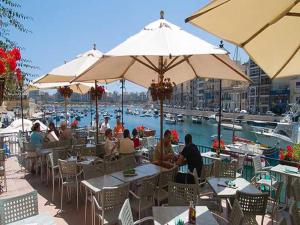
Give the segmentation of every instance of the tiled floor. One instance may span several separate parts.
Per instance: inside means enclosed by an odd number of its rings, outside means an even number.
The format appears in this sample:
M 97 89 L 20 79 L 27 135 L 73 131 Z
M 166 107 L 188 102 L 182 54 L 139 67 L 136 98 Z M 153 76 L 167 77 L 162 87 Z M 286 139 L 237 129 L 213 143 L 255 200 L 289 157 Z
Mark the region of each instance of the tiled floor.
M 60 193 L 57 185 L 56 187 L 54 203 L 50 203 L 46 200 L 51 199 L 52 188 L 51 183 L 47 186 L 46 182 L 41 182 L 40 176 L 28 174 L 20 171 L 20 168 L 15 157 L 12 157 L 6 160 L 6 166 L 8 186 L 8 192 L 1 193 L 0 197 L 10 196 L 17 195 L 29 192 L 35 189 L 38 193 L 39 209 L 40 212 L 46 212 L 52 216 L 55 220 L 56 224 L 61 225 L 69 224 L 74 225 L 80 225 L 84 224 L 84 192 L 82 192 L 79 206 L 79 210 L 76 210 L 76 202 L 74 201 L 70 202 L 64 201 L 63 205 L 64 209 L 64 213 L 58 214 L 60 203 Z M 272 224 L 269 216 L 267 215 L 264 220 L 264 224 L 270 225 Z M 90 210 L 88 207 L 88 217 L 87 224 L 91 224 Z M 284 212 L 282 213 L 278 213 L 278 217 L 284 216 L 286 217 L 288 213 Z M 262 223 L 261 222 L 261 217 L 257 217 L 258 224 Z M 75 193 L 73 193 L 72 199 L 76 199 Z

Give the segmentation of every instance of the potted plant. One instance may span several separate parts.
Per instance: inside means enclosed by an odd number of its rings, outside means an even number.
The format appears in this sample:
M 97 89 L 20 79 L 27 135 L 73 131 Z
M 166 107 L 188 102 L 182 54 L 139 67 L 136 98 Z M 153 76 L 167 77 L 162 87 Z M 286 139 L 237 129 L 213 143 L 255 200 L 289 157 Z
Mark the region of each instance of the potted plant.
M 105 88 L 103 86 L 99 86 L 97 85 L 95 89 L 95 87 L 91 87 L 90 92 L 91 98 L 92 100 L 96 100 L 96 98 L 101 99 L 103 94 L 105 93 Z
M 17 63 L 21 58 L 20 50 L 17 48 L 11 49 L 13 50 L 7 51 L 1 47 L 0 50 L 0 105 L 2 105 L 3 100 L 5 92 L 6 81 L 8 81 L 12 84 L 16 84 L 15 80 L 19 81 L 17 83 L 21 84 L 22 80 L 22 74 L 20 68 L 17 68 Z
M 219 144 L 219 140 L 217 139 L 216 138 L 213 142 L 212 147 L 215 151 L 216 152 L 218 157 L 219 157 L 221 152 L 224 150 L 225 150 L 225 143 L 221 138 L 220 143 L 220 147 Z
M 73 90 L 68 86 L 62 86 L 64 87 L 60 87 L 59 86 L 58 91 L 62 97 L 63 96 L 65 98 L 70 98 L 73 92 Z

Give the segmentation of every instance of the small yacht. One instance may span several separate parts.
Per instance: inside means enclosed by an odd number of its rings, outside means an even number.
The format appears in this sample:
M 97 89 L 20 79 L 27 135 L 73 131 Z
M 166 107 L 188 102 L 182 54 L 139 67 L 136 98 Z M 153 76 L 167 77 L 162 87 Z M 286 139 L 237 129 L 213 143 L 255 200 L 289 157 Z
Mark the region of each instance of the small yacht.
M 183 115 L 182 114 L 178 114 L 177 117 L 177 122 L 184 122 Z
M 167 114 L 166 115 L 165 120 L 167 124 L 176 124 L 176 120 L 174 116 L 175 115 L 173 115 L 169 113 Z
M 200 116 L 192 116 L 192 122 L 194 123 L 201 124 L 202 122 L 202 117 Z
M 221 123 L 221 127 L 222 127 L 227 130 L 232 130 L 241 131 L 242 130 L 242 126 L 236 124 L 226 123 Z

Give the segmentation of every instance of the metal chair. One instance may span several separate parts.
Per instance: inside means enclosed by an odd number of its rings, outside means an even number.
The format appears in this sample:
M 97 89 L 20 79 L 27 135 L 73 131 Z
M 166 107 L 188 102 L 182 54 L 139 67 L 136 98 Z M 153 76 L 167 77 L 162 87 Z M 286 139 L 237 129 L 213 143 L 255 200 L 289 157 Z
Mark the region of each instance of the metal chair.
M 27 224 L 32 223 L 33 220 L 36 224 L 43 224 L 43 222 L 47 221 L 47 224 L 55 224 L 53 220 L 50 216 L 41 214 L 38 213 L 38 203 L 37 194 L 36 190 L 31 192 L 23 195 L 13 197 L 5 198 L 1 198 L 0 201 L 0 223 L 1 225 L 5 225 L 13 223 L 19 221 L 21 225 L 22 224 Z M 25 222 L 32 218 L 32 222 Z
M 224 224 L 224 222 L 228 225 L 243 225 L 244 219 L 244 214 L 240 206 L 240 205 L 236 199 L 233 204 L 232 208 L 230 208 L 231 212 L 229 217 L 228 220 L 221 216 L 213 212 L 212 213 L 215 217 L 218 223 L 219 222 L 220 224 Z
M 236 196 L 236 198 L 239 203 L 241 208 L 244 213 L 245 217 L 245 224 L 257 224 L 256 219 L 256 215 L 261 215 L 262 219 L 261 224 L 263 224 L 264 217 L 266 213 L 267 203 L 269 195 L 266 193 L 252 194 L 239 191 L 237 191 Z
M 170 170 L 163 171 L 159 174 L 158 185 L 158 186 L 155 192 L 154 198 L 156 201 L 158 206 L 159 204 L 160 206 L 160 202 L 165 200 L 168 199 L 168 183 L 174 181 L 174 170 L 172 169 L 168 169 Z
M 104 163 L 98 163 L 100 164 L 90 165 L 82 165 L 83 175 L 84 179 L 86 180 L 97 177 L 103 176 L 105 174 L 105 170 Z
M 242 177 L 243 175 L 244 163 L 246 159 L 247 155 L 248 154 L 242 155 L 244 154 L 239 154 L 237 160 L 237 170 L 236 177 L 239 178 L 237 177 Z
M 276 216 L 276 212 L 278 212 L 279 208 L 279 203 L 281 191 L 283 186 L 283 182 L 281 181 L 282 182 L 278 182 L 277 187 L 274 198 L 273 198 L 269 196 L 267 206 L 267 212 L 271 214 L 272 224 L 273 224 L 274 219 Z
M 120 171 L 123 169 L 122 166 L 121 160 L 115 160 L 113 161 L 104 161 L 105 168 L 105 172 L 106 174 L 110 174 L 115 172 Z
M 3 187 L 5 187 L 5 191 L 7 191 L 7 181 L 5 167 L 5 153 L 4 149 L 0 149 L 0 194 L 3 190 Z M 2 184 L 3 181 L 3 186 Z
M 271 189 L 276 189 L 276 185 L 277 183 L 276 179 L 272 176 L 271 175 L 269 171 L 271 167 L 263 167 L 261 162 L 261 158 L 260 155 L 257 155 L 252 158 L 254 169 L 255 176 L 251 179 L 252 183 L 253 183 L 257 186 L 265 186 L 269 187 L 269 192 L 271 192 Z M 267 179 L 267 175 L 269 178 L 271 179 Z
M 230 163 L 226 162 L 223 162 L 219 160 L 215 160 L 213 168 L 213 175 L 216 177 L 234 178 L 236 178 L 237 166 L 237 162 L 235 161 L 231 161 Z
M 300 201 L 300 190 L 299 192 L 300 188 L 300 179 L 295 179 L 292 183 L 292 193 L 295 201 L 298 202 Z
M 123 205 L 125 201 L 128 197 L 129 191 L 129 184 L 123 184 L 123 185 L 116 187 L 104 187 L 101 191 L 100 196 L 100 200 L 99 204 L 98 201 L 94 195 L 93 198 L 93 206 L 94 214 L 97 218 L 98 216 L 99 223 L 101 223 L 101 225 L 112 224 L 117 224 L 118 222 L 118 216 Z M 95 222 L 93 217 L 93 219 L 93 225 Z
M 74 188 L 76 189 L 77 205 L 77 209 L 78 209 L 79 185 L 79 184 L 81 181 L 80 176 L 82 172 L 83 171 L 78 172 L 77 167 L 77 163 L 74 161 L 70 161 L 58 159 L 59 170 L 61 179 L 61 210 L 62 212 L 63 195 L 64 187 L 67 187 L 67 190 L 69 198 L 69 200 L 71 196 L 69 192 L 69 188 Z
M 169 191 L 168 200 L 168 206 L 189 206 L 191 201 L 197 202 L 198 198 L 198 185 L 196 184 L 184 184 L 172 182 L 169 182 L 168 187 L 168 193 Z
M 129 199 L 126 199 L 122 207 L 118 217 L 120 225 L 133 225 L 142 223 L 149 220 L 154 220 L 153 217 L 146 217 L 137 221 L 134 222 L 133 219 L 133 217 L 130 205 Z
M 54 201 L 55 187 L 55 179 L 58 179 L 59 183 L 59 187 L 60 185 L 60 177 L 58 164 L 58 160 L 59 159 L 55 160 L 54 159 L 53 153 L 49 153 L 47 156 L 47 182 L 48 184 L 49 175 L 51 171 L 52 177 L 52 202 Z
M 120 159 L 122 166 L 123 171 L 124 169 L 128 169 L 133 168 L 137 166 L 137 164 L 134 154 L 130 154 L 132 155 L 122 156 L 122 158 Z
M 289 210 L 289 215 L 291 220 L 291 224 L 294 225 L 299 225 L 300 220 L 300 216 L 298 211 L 297 204 L 298 203 L 294 202 L 290 205 Z
M 158 181 L 158 175 L 156 175 L 151 177 L 143 179 L 138 189 L 137 194 L 134 193 L 130 191 L 130 193 L 133 197 L 131 200 L 131 204 L 132 208 L 135 213 L 138 213 L 139 217 L 138 218 L 140 219 L 141 212 L 146 211 L 144 210 L 151 209 L 154 205 L 154 195 L 157 187 Z

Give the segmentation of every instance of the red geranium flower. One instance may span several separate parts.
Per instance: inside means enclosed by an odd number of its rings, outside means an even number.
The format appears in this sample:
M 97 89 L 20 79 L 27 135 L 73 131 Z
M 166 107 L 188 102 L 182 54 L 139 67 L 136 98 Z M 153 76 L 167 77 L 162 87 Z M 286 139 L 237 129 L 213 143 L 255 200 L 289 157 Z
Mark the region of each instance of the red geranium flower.
M 16 60 L 13 58 L 9 58 L 8 57 L 7 62 L 11 71 L 15 71 L 17 65 L 16 64 Z
M 12 49 L 10 52 L 9 52 L 12 57 L 17 61 L 21 59 L 21 57 L 20 50 L 17 48 Z
M 291 146 L 287 146 L 287 150 L 288 152 L 292 152 L 293 150 Z
M 0 48 L 0 58 L 5 59 L 7 58 L 7 53 L 3 50 L 5 49 Z
M 293 156 L 292 152 L 290 151 L 288 151 L 286 155 L 288 158 L 292 158 Z
M 17 81 L 18 79 L 19 83 L 22 79 L 22 73 L 20 69 L 18 67 L 16 70 Z

